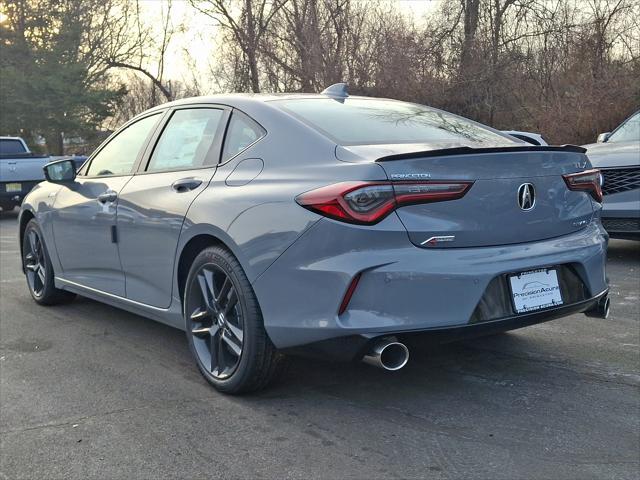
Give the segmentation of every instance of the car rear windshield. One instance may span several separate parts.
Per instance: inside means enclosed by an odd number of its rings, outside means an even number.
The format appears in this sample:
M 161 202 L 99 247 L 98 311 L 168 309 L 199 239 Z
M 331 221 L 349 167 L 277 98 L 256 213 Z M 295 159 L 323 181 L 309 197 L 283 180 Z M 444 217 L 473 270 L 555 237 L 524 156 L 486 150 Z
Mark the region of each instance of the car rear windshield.
M 361 145 L 411 143 L 450 143 L 481 147 L 516 146 L 521 143 L 473 121 L 442 111 L 416 104 L 391 100 L 354 98 L 340 99 L 282 99 L 274 102 L 283 109 L 332 139 L 340 145 Z
M 16 139 L 0 139 L 0 154 L 22 154 L 27 153 L 22 142 Z

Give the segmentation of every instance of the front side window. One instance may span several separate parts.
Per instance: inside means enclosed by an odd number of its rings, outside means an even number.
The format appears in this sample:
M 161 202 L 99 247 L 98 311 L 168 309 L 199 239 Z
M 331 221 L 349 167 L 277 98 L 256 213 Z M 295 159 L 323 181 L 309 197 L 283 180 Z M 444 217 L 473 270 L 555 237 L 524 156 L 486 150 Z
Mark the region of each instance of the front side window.
M 88 168 L 87 176 L 128 175 L 132 173 L 136 160 L 148 137 L 155 127 L 161 115 L 159 113 L 144 118 L 128 126 L 114 137 L 105 147 L 100 150 L 92 160 Z
M 234 111 L 230 121 L 225 140 L 222 161 L 224 162 L 238 154 L 266 134 L 263 128 L 246 115 L 238 111 Z
M 626 121 L 614 131 L 607 141 L 608 142 L 623 142 L 640 141 L 640 111 Z
M 175 111 L 161 135 L 150 160 L 147 171 L 161 171 L 187 169 L 203 167 L 214 164 L 217 160 L 219 149 L 216 139 L 219 138 L 224 111 L 220 109 L 206 108 L 198 108 L 196 109 L 185 109 Z
M 356 145 L 418 143 L 439 143 L 485 147 L 512 146 L 521 146 L 520 142 L 515 141 L 507 136 L 475 122 L 446 112 L 416 104 L 390 100 L 351 98 L 340 100 L 328 99 L 308 99 L 278 100 L 274 103 L 303 121 L 341 145 Z

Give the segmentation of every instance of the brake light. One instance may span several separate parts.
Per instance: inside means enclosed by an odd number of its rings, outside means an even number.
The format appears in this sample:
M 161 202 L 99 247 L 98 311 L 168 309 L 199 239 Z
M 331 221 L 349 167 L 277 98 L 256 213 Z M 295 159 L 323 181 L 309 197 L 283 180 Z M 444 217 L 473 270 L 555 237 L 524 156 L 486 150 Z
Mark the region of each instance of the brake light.
M 303 207 L 320 214 L 334 219 L 357 224 L 374 224 L 380 221 L 395 209 L 404 205 L 452 200 L 463 197 L 474 182 L 448 182 L 444 181 L 424 182 L 366 182 L 356 181 L 339 183 L 319 188 L 302 194 L 296 197 L 296 202 Z
M 562 175 L 569 189 L 575 191 L 584 191 L 588 193 L 598 202 L 602 202 L 603 198 L 602 187 L 601 189 L 602 177 L 600 171 L 596 169 L 593 169 L 577 173 L 564 175 Z

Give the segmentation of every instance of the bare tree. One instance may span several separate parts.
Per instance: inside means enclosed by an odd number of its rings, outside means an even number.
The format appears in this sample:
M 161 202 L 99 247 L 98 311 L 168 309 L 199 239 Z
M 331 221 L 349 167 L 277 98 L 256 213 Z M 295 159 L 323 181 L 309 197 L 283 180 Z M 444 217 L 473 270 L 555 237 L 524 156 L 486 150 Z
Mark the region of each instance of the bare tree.
M 439 9 L 420 21 L 399 11 L 396 4 L 381 0 L 293 0 L 273 2 L 238 0 L 191 0 L 224 25 L 226 33 L 233 32 L 224 43 L 225 61 L 220 64 L 220 73 L 231 77 L 225 84 L 234 89 L 257 91 L 259 86 L 270 91 L 292 91 L 314 92 L 335 81 L 348 81 L 355 92 L 423 102 L 453 111 L 500 128 L 534 129 L 547 135 L 552 141 L 585 143 L 599 129 L 608 129 L 637 107 L 640 97 L 640 0 L 461 0 L 441 3 Z M 257 6 L 262 6 L 269 16 L 258 14 Z
M 200 12 L 213 19 L 217 24 L 228 32 L 236 43 L 243 55 L 248 69 L 247 75 L 251 90 L 257 94 L 260 90 L 259 51 L 261 42 L 273 18 L 288 0 L 243 0 L 234 4 L 226 0 L 190 0 L 191 5 Z
M 532 129 L 544 134 L 553 142 L 586 143 L 599 131 L 608 130 L 635 109 L 640 99 L 640 0 L 462 0 L 441 2 L 421 20 L 407 13 L 390 0 L 188 0 L 193 11 L 212 19 L 218 33 L 210 39 L 215 51 L 210 57 L 215 91 L 288 91 L 317 92 L 332 82 L 347 81 L 354 93 L 397 98 L 434 105 L 500 128 Z M 203 67 L 185 51 L 186 70 L 193 70 L 192 78 L 179 82 L 167 78 L 166 60 L 183 26 L 176 21 L 171 0 L 159 4 L 128 0 L 75 0 L 67 6 L 55 0 L 16 0 L 13 5 L 28 5 L 34 9 L 53 4 L 90 23 L 90 28 L 82 28 L 82 45 L 77 52 L 89 66 L 87 78 L 92 83 L 126 84 L 128 89 L 118 117 L 122 119 L 165 100 L 198 93 L 205 89 L 195 72 Z M 151 25 L 146 18 L 151 8 L 157 23 Z
M 156 88 L 163 95 L 166 101 L 171 101 L 175 97 L 168 83 L 164 81 L 164 75 L 165 57 L 171 40 L 176 30 L 171 21 L 172 0 L 168 0 L 159 7 L 161 31 L 158 39 L 153 35 L 150 26 L 144 23 L 139 0 L 133 2 L 126 2 L 119 17 L 120 22 L 114 22 L 106 38 L 118 40 L 124 37 L 126 48 L 122 48 L 123 41 L 112 42 L 112 48 L 106 50 L 102 59 L 106 68 L 113 68 L 130 70 L 142 75 L 153 83 L 152 95 L 155 95 Z M 155 73 L 149 64 L 155 57 L 156 61 Z M 132 36 L 131 32 L 136 32 Z
M 462 4 L 462 9 L 464 16 L 464 36 L 462 44 L 460 59 L 460 73 L 461 77 L 465 78 L 469 75 L 469 71 L 473 62 L 476 49 L 476 38 L 479 22 L 480 4 L 480 0 L 461 0 Z
M 347 61 L 355 52 L 352 26 L 357 23 L 358 14 L 351 0 L 289 0 L 275 17 L 260 46 L 264 66 L 268 72 L 267 76 L 272 88 L 277 88 L 284 78 L 286 85 L 304 92 L 315 92 L 328 84 L 342 81 Z

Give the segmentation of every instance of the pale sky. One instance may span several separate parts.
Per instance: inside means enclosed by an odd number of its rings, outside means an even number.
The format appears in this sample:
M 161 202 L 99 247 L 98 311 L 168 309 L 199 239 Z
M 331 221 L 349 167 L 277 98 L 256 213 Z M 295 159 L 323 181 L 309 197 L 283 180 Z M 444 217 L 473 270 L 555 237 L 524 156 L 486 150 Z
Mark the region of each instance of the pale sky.
M 208 17 L 196 11 L 184 0 L 173 0 L 171 16 L 175 26 L 184 23 L 187 27 L 184 32 L 175 34 L 169 47 L 165 62 L 165 78 L 191 83 L 191 79 L 194 74 L 193 69 L 185 61 L 184 51 L 187 50 L 195 61 L 197 72 L 194 73 L 201 79 L 201 85 L 204 89 L 204 93 L 213 93 L 213 87 L 208 79 L 210 62 L 215 61 L 216 41 L 216 29 L 215 22 Z M 395 0 L 399 7 L 407 13 L 421 17 L 436 7 L 443 0 Z M 161 25 L 161 12 L 167 8 L 167 0 L 141 0 L 142 8 L 147 10 L 143 13 L 155 24 Z

